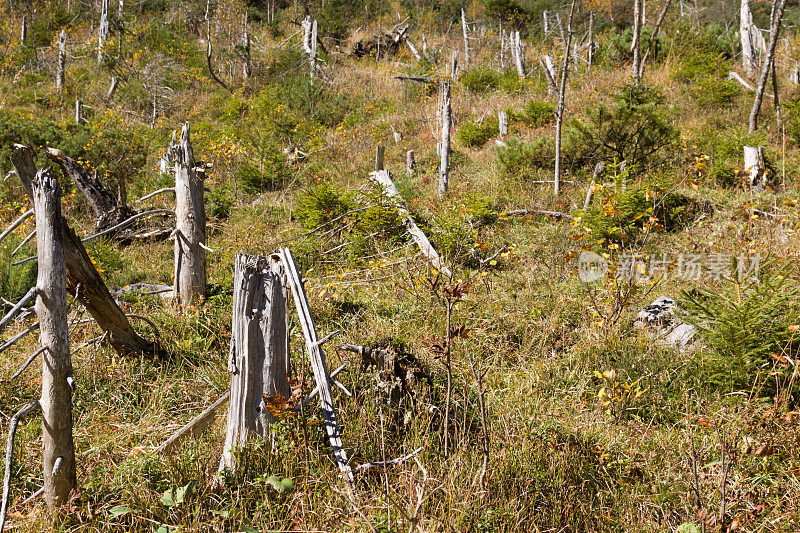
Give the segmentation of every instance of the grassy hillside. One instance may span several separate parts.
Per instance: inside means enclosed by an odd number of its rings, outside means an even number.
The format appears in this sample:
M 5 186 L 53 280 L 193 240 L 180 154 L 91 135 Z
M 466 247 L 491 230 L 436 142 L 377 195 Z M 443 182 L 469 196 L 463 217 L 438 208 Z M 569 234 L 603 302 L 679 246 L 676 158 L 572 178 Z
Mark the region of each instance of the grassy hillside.
M 590 68 L 584 51 L 568 76 L 563 148 L 566 180 L 560 195 L 553 195 L 555 94 L 549 95 L 539 56 L 563 57 L 558 31 L 543 34 L 541 9 L 565 16 L 569 6 L 492 0 L 464 4 L 472 33 L 472 63 L 464 65 L 459 2 L 311 2 L 325 48 L 313 83 L 300 44 L 303 7 L 278 1 L 274 22 L 260 3 L 213 2 L 207 24 L 204 2 L 145 2 L 127 5 L 121 22 L 113 16 L 104 60 L 97 64 L 98 7 L 91 2 L 10 2 L 0 18 L 0 170 L 6 175 L 13 142 L 39 149 L 38 165 L 49 165 L 40 148 L 54 145 L 98 175 L 111 193 L 127 189 L 128 202 L 175 182 L 157 167 L 173 133 L 189 122 L 196 159 L 213 164 L 205 184 L 210 246 L 208 297 L 196 306 L 180 306 L 157 295 L 125 295 L 124 311 L 149 318 L 133 325 L 163 348 L 160 355 L 124 358 L 96 338 L 102 334 L 92 323 L 72 326 L 70 342 L 76 382 L 74 428 L 79 490 L 65 512 L 49 515 L 41 498 L 24 501 L 42 485 L 40 417 L 27 420 L 18 431 L 7 531 L 797 531 L 800 527 L 797 355 L 800 318 L 797 257 L 800 216 L 800 91 L 787 80 L 798 56 L 796 28 L 784 29 L 776 54 L 782 122 L 767 95 L 756 133 L 746 133 L 753 92 L 727 79 L 729 70 L 740 72 L 737 8 L 708 2 L 702 12 L 683 17 L 672 7 L 639 86 L 631 85 L 629 4 L 578 5 L 574 33 L 579 44 L 594 8 L 598 48 Z M 416 457 L 387 469 L 371 468 L 359 474 L 352 494 L 340 479 L 318 410 L 310 407 L 304 417 L 283 413 L 271 440 L 241 450 L 241 467 L 222 489 L 212 487 L 225 433 L 225 416 L 169 454 L 153 455 L 153 449 L 227 391 L 234 254 L 271 254 L 280 246 L 290 246 L 301 267 L 319 335 L 342 331 L 326 350 L 329 369 L 348 364 L 338 379 L 353 393 L 352 399 L 333 389 L 346 448 L 354 464 L 396 458 L 423 447 Z M 172 284 L 174 244 L 169 240 L 128 243 L 96 240 L 87 251 L 112 290 L 140 282 Z M 425 263 L 387 200 L 369 180 L 377 144 L 386 147 L 386 164 L 415 218 L 453 272 L 447 278 Z M 34 335 L 0 355 L 0 427 L 5 437 L 12 413 L 41 394 L 40 361 L 15 380 L 9 378 L 38 346 Z M 700 327 L 693 347 L 681 352 L 633 325 L 637 313 L 661 294 L 677 299 L 683 319 Z M 386 397 L 379 373 L 337 346 L 390 344 L 420 376 L 398 402 Z M 437 197 L 438 87 L 454 49 L 463 57 L 452 87 L 453 131 L 450 188 L 445 198 Z M 34 227 L 32 218 L 0 245 L 0 297 L 15 302 L 36 282 L 36 261 L 12 267 L 13 262 L 36 253 L 35 240 L 11 254 Z M 352 55 L 355 44 L 391 27 L 409 15 L 409 36 L 420 51 L 425 36 L 430 57 L 418 62 L 404 44 L 394 56 Z M 507 51 L 500 66 L 499 28 L 523 28 L 529 76 L 519 79 Z M 64 213 L 82 236 L 93 232 L 93 212 L 66 175 Z M 0 183 L 0 219 L 3 229 L 30 206 L 14 176 Z M 769 169 L 766 188 L 747 188 L 742 156 L 744 146 L 763 146 Z M 291 332 L 294 387 L 315 388 L 296 317 Z M 609 261 L 608 276 L 590 283 L 580 281 L 577 259 L 586 250 Z M 60 29 L 67 32 L 66 85 L 54 89 Z M 253 75 L 244 79 L 240 26 L 248 12 Z M 174 196 L 160 194 L 134 207 L 174 208 Z M 497 145 L 497 111 L 510 116 L 505 146 Z M 523 208 L 559 211 L 572 217 L 508 214 Z M 753 4 L 756 25 L 768 26 L 769 4 Z M 449 310 L 452 338 L 449 369 L 442 350 Z M 588 207 L 583 205 L 598 162 L 605 162 Z M 452 375 L 451 422 L 445 425 L 447 373 Z M 2 332 L 7 339 L 33 323 L 26 317 Z M 735 274 L 759 261 L 758 282 Z M 84 101 L 86 123 L 74 124 L 77 97 Z M 415 150 L 416 171 L 406 176 L 406 151 Z M 29 18 L 27 40 L 18 40 L 23 13 Z M 400 74 L 430 78 L 434 83 L 403 82 Z M 686 270 L 689 258 L 705 265 L 702 271 Z M 293 482 L 278 489 L 270 475 Z

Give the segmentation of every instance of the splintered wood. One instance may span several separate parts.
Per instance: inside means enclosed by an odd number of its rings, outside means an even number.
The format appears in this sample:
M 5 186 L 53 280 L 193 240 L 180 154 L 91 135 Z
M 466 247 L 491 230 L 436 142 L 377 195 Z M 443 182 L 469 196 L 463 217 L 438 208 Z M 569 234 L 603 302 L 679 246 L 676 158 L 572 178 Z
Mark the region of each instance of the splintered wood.
M 331 381 L 322 347 L 325 340 L 329 340 L 330 336 L 320 341 L 317 335 L 304 286 L 292 254 L 288 248 L 282 248 L 279 253 L 282 262 L 284 266 L 289 286 L 291 290 L 300 321 L 316 382 L 319 389 L 319 396 L 327 434 L 340 470 L 348 485 L 352 484 L 353 476 L 343 444 L 331 390 Z

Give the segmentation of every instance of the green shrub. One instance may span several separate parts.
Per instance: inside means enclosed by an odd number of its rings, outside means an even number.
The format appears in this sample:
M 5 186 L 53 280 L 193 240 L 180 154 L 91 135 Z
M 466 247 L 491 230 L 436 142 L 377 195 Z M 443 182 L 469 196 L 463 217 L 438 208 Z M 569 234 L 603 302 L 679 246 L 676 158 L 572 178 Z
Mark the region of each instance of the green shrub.
M 742 92 L 742 86 L 733 80 L 721 79 L 715 76 L 705 76 L 698 79 L 694 84 L 690 86 L 690 92 L 695 100 L 701 107 L 710 108 L 730 107 L 734 105 Z
M 632 54 L 631 49 L 633 37 L 633 30 L 631 26 L 620 33 L 614 30 L 608 32 L 608 41 L 611 46 L 611 54 L 616 60 L 626 61 L 632 59 Z M 667 40 L 662 32 L 656 39 L 651 52 L 648 58 L 648 63 L 655 62 L 662 58 L 662 51 Z M 644 26 L 641 31 L 640 38 L 642 55 L 644 54 L 650 40 L 653 30 L 652 26 Z
M 585 161 L 625 161 L 630 165 L 646 167 L 658 164 L 676 147 L 679 137 L 679 129 L 674 125 L 663 94 L 656 89 L 641 85 L 635 86 L 630 85 L 619 88 L 613 95 L 611 105 L 603 104 L 587 109 L 588 121 L 572 120 L 571 125 L 578 133 L 574 148 L 580 152 L 571 157 L 577 160 Z
M 472 93 L 481 94 L 498 88 L 500 81 L 500 74 L 494 70 L 487 67 L 478 66 L 463 72 L 458 80 Z
M 498 86 L 501 91 L 505 93 L 511 94 L 523 92 L 524 88 L 523 81 L 518 75 L 514 68 L 507 68 L 501 73 Z
M 601 240 L 607 243 L 623 243 L 636 237 L 646 224 L 650 223 L 651 217 L 655 217 L 657 223 L 650 228 L 671 231 L 682 229 L 696 218 L 704 207 L 697 201 L 680 193 L 671 191 L 672 187 L 652 182 L 648 184 L 632 185 L 622 191 L 622 183 L 630 171 L 617 175 L 617 183 L 595 195 L 595 201 L 583 213 L 580 220 L 581 226 L 589 229 L 593 240 Z
M 494 117 L 480 121 L 467 121 L 458 129 L 457 136 L 458 140 L 464 145 L 472 148 L 479 147 L 483 145 L 498 134 L 498 122 L 497 118 Z
M 210 189 L 205 197 L 207 205 L 207 212 L 211 217 L 222 220 L 229 217 L 234 200 L 232 187 L 227 184 L 220 184 Z
M 303 225 L 307 229 L 313 229 L 342 215 L 351 209 L 352 201 L 349 195 L 338 190 L 328 183 L 323 182 L 311 186 L 302 191 L 297 198 L 294 215 Z
M 683 57 L 682 55 L 680 65 L 672 76 L 675 80 L 687 83 L 695 82 L 702 78 L 713 77 L 718 79 L 728 73 L 728 64 L 724 57 L 718 53 L 701 50 L 688 51 Z
M 720 164 L 713 167 L 710 173 L 710 177 L 715 184 L 722 187 L 733 187 L 738 183 L 736 169 L 728 165 Z
M 20 243 L 21 239 L 12 234 L 6 238 L 0 246 L 0 297 L 12 302 L 16 302 L 32 287 L 36 284 L 37 272 L 37 262 L 33 261 L 12 267 L 11 263 L 24 257 L 24 252 L 19 253 L 12 258 L 11 253 Z M 4 314 L 0 309 L 0 315 Z
M 555 123 L 555 107 L 552 103 L 547 101 L 531 100 L 524 105 L 521 115 L 517 115 L 517 117 L 535 127 L 539 127 Z
M 507 141 L 507 146 L 498 148 L 497 165 L 504 174 L 525 178 L 533 178 L 536 170 L 553 168 L 555 156 L 555 145 L 554 140 L 548 137 L 542 137 L 530 143 L 526 143 L 511 139 Z
M 796 145 L 800 146 L 800 98 L 795 98 L 795 99 L 785 102 L 782 105 L 784 117 L 784 126 L 786 134 L 789 136 Z
M 781 357 L 785 356 L 794 361 L 800 350 L 800 340 L 790 327 L 797 324 L 800 313 L 800 291 L 796 274 L 791 263 L 778 269 L 767 263 L 760 266 L 760 279 L 742 279 L 735 273 L 713 289 L 698 289 L 683 291 L 681 305 L 686 313 L 686 320 L 698 328 L 706 345 L 711 349 L 708 381 L 728 391 L 732 389 L 751 390 L 757 386 L 761 393 L 771 395 L 776 392 L 776 381 L 788 379 L 794 368 L 788 364 L 781 364 Z M 744 265 L 745 272 L 752 265 Z

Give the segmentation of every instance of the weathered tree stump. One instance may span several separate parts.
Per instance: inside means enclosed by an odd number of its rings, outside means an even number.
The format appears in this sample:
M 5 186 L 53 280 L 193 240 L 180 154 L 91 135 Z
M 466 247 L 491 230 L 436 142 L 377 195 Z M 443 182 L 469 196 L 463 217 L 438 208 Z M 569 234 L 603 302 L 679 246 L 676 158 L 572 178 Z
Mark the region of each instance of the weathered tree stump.
M 66 298 L 67 293 L 64 236 L 64 231 L 61 213 L 61 188 L 46 168 L 37 173 L 32 185 L 33 199 L 36 215 L 37 247 L 39 260 L 37 285 L 38 293 L 35 308 L 40 322 L 40 343 L 45 350 L 43 354 L 42 396 L 40 402 L 43 415 L 42 431 L 44 478 L 44 497 L 50 509 L 66 504 L 71 492 L 77 485 L 72 427 L 72 388 L 69 381 L 72 377 L 72 368 L 69 351 Z
M 414 174 L 416 162 L 415 161 L 415 154 L 414 150 L 408 150 L 406 154 L 406 175 L 411 176 Z
M 230 400 L 225 444 L 219 467 L 220 471 L 227 469 L 232 471 L 235 467 L 234 449 L 245 444 L 251 434 L 267 437 L 273 418 L 265 404 L 268 399 L 283 401 L 290 399 L 291 393 L 288 377 L 290 370 L 287 301 L 287 292 L 282 264 L 269 258 L 239 254 L 235 256 L 232 331 L 228 369 L 230 376 Z
M 178 144 L 174 149 L 176 198 L 176 222 L 174 256 L 174 280 L 175 286 L 174 295 L 181 303 L 188 304 L 205 296 L 206 282 L 206 260 L 204 247 L 206 238 L 206 216 L 204 206 L 204 192 L 203 188 L 204 170 L 196 164 L 190 137 L 190 130 L 188 123 L 183 126 Z

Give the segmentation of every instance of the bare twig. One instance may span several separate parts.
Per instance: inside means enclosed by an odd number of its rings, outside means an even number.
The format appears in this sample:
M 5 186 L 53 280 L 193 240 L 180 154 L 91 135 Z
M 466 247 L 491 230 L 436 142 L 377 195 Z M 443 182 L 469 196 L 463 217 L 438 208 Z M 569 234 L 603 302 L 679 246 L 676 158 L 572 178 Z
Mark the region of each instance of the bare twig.
M 12 472 L 14 441 L 15 435 L 19 422 L 27 415 L 40 408 L 39 401 L 33 401 L 26 405 L 11 417 L 5 457 L 5 471 L 3 483 L 3 490 L 2 503 L 0 509 L 0 533 L 2 533 L 4 529 L 10 493 L 10 484 Z
M 10 380 L 13 380 L 20 376 L 33 362 L 37 356 L 46 350 L 47 348 L 46 346 L 42 346 L 29 357 L 18 370 L 15 374 L 11 376 Z
M 0 243 L 9 235 L 28 218 L 34 214 L 34 210 L 30 209 L 24 213 L 17 219 L 5 230 L 0 235 Z
M 21 311 L 26 304 L 38 294 L 38 290 L 37 287 L 32 287 L 21 299 L 0 321 L 0 332 L 2 332 L 10 321 Z

